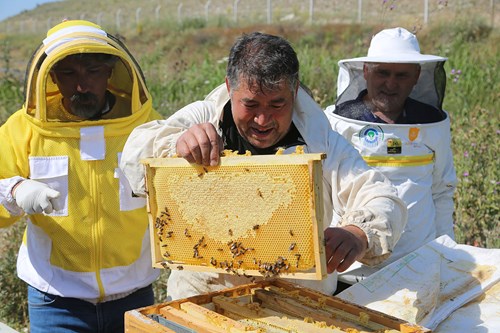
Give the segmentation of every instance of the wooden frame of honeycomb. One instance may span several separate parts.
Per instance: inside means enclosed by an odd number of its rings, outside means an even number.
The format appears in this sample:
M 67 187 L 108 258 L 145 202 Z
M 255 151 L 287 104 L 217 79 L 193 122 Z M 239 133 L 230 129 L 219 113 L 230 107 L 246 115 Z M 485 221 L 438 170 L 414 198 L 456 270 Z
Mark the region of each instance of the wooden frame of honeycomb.
M 274 277 L 279 275 L 299 279 L 321 280 L 326 276 L 326 266 L 323 235 L 322 164 L 325 154 L 292 154 L 288 155 L 230 156 L 222 157 L 219 166 L 209 167 L 191 164 L 181 158 L 156 158 L 142 161 L 146 169 L 146 187 L 148 195 L 148 211 L 150 222 L 153 266 L 180 270 L 205 271 L 250 276 Z

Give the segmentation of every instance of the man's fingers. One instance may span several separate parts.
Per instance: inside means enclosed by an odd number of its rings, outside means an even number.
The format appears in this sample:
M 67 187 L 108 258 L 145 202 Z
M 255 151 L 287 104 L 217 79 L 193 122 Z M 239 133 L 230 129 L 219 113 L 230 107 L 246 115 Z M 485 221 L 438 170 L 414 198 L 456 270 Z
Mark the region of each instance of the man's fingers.
M 349 268 L 355 261 L 356 259 L 356 255 L 354 251 L 350 251 L 341 262 L 337 265 L 336 270 L 339 272 L 343 272 Z
M 211 165 L 213 166 L 218 165 L 220 154 L 222 147 L 222 140 L 213 125 L 209 123 L 195 125 L 189 129 L 179 137 L 176 146 L 176 151 L 177 155 L 184 158 L 189 162 L 207 166 Z
M 349 226 L 345 227 L 328 228 L 325 232 L 325 252 L 327 263 L 327 272 L 331 273 L 336 270 L 339 272 L 343 272 L 352 265 L 355 261 L 361 257 L 365 250 L 364 239 L 363 240 L 364 235 L 357 235 L 357 226 L 353 228 Z
M 197 131 L 193 134 L 197 137 L 196 138 L 198 145 L 198 149 L 196 150 L 199 155 L 199 162 L 196 158 L 198 164 L 202 164 L 208 166 L 211 164 L 212 152 L 214 148 L 214 142 L 217 150 L 218 150 L 217 139 L 217 133 L 212 132 L 209 128 L 204 129 L 206 130 L 201 131 Z
M 195 156 L 196 154 L 197 153 L 193 154 L 193 153 L 186 139 L 186 138 L 181 137 L 177 142 L 176 148 L 176 152 L 178 156 L 183 158 L 187 160 L 190 163 L 197 163 Z
M 217 134 L 216 134 L 215 138 L 211 138 L 212 148 L 210 152 L 210 166 L 217 166 L 219 163 L 220 155 L 222 151 L 223 147 L 223 142 L 221 137 Z
M 178 156 L 186 159 L 190 163 L 202 164 L 203 159 L 202 156 L 202 148 L 199 137 L 200 135 L 190 129 L 187 131 L 178 139 L 176 147 L 176 152 Z
M 334 270 L 338 270 L 338 268 L 348 255 L 350 251 L 350 248 L 347 243 L 343 242 L 339 244 L 334 243 L 336 242 L 331 242 L 329 245 L 327 242 L 327 246 L 334 249 L 331 254 L 329 258 L 327 256 L 327 272 L 331 274 Z

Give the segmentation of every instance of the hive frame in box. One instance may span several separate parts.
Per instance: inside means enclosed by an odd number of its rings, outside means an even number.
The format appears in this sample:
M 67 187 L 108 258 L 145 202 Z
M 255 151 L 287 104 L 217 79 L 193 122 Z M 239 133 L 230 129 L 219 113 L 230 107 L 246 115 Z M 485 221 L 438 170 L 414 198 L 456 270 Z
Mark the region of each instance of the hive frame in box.
M 322 171 L 322 162 L 326 154 L 312 154 L 269 155 L 247 156 L 239 155 L 222 157 L 219 166 L 208 167 L 192 164 L 181 158 L 154 158 L 141 161 L 145 167 L 153 266 L 158 268 L 185 269 L 190 271 L 228 273 L 240 275 L 272 277 L 278 275 L 298 279 L 320 280 L 326 277 L 326 265 L 323 234 Z M 210 203 L 226 200 L 226 205 L 220 205 L 214 210 Z M 208 191 L 211 195 L 200 200 Z
M 432 333 L 427 328 L 407 322 L 401 319 L 343 300 L 337 297 L 324 295 L 317 291 L 294 284 L 281 279 L 276 279 L 247 284 L 214 292 L 154 305 L 125 312 L 125 328 L 127 333 L 146 333 L 197 332 L 202 333 L 225 332 L 256 332 L 255 328 L 261 327 L 263 332 L 275 332 L 274 328 L 280 326 L 279 332 L 283 331 L 279 319 L 292 325 L 303 324 L 301 330 L 289 330 L 304 332 L 364 332 Z M 249 317 L 241 312 L 237 312 L 242 316 L 235 317 L 233 311 L 237 305 L 238 299 L 248 297 L 256 306 L 243 305 L 242 312 L 257 312 Z M 276 322 L 270 322 L 264 318 L 269 314 L 268 310 L 277 311 Z M 270 297 L 266 299 L 267 290 Z

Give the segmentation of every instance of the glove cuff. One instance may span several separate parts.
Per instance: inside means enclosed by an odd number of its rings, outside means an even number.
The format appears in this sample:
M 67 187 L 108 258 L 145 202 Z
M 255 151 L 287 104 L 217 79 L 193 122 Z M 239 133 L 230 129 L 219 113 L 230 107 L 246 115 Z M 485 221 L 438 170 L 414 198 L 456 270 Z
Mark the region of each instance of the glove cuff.
M 22 181 L 27 179 L 19 176 L 9 178 L 0 180 L 0 201 L 11 215 L 15 216 L 19 216 L 24 214 L 24 212 L 17 204 L 14 197 L 13 198 L 12 192 L 13 188 Z

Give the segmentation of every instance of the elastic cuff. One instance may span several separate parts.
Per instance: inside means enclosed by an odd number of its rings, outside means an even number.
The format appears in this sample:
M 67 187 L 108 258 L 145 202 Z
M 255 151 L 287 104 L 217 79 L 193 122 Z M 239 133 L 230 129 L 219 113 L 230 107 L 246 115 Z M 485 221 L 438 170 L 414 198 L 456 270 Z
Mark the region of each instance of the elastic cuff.
M 15 199 L 12 194 L 12 190 L 15 185 L 24 180 L 27 179 L 19 176 L 15 176 L 7 179 L 2 179 L 0 186 L 1 191 L 0 196 L 1 202 L 9 213 L 14 216 L 20 216 L 24 214 L 24 212 L 17 204 Z
M 350 212 L 341 217 L 339 224 L 342 228 L 343 227 L 350 225 L 356 226 L 362 230 L 366 234 L 368 244 L 367 251 L 368 253 L 372 249 L 375 235 L 373 230 L 373 226 L 367 223 L 374 219 L 374 214 L 370 210 L 366 209 L 367 210 L 361 210 Z

